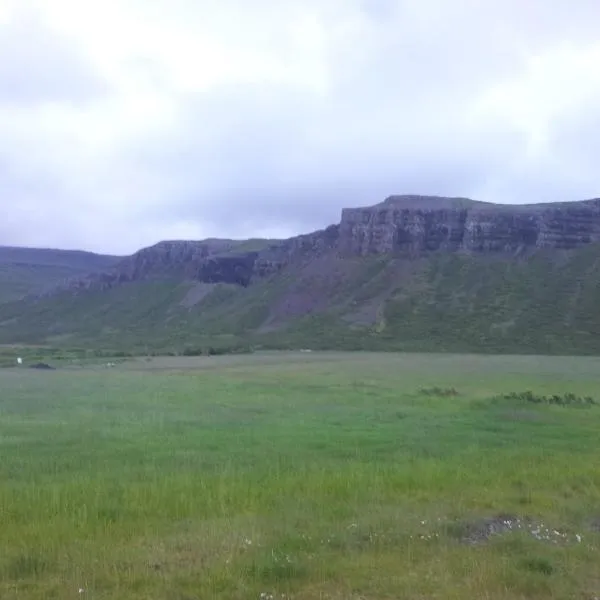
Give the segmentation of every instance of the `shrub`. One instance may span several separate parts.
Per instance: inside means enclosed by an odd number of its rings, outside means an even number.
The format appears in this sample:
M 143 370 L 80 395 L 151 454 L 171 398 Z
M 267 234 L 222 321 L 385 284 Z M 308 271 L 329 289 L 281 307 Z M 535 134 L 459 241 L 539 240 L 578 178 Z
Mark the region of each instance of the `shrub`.
M 454 388 L 442 388 L 435 386 L 437 387 L 425 388 L 421 388 L 418 393 L 429 396 L 444 397 L 454 397 L 459 395 L 458 391 Z
M 563 394 L 554 394 L 549 396 L 537 394 L 529 390 L 522 392 L 511 392 L 501 396 L 502 399 L 520 402 L 526 402 L 538 404 L 565 405 L 578 405 L 587 406 L 597 404 L 596 400 L 589 396 L 579 396 L 571 392 Z

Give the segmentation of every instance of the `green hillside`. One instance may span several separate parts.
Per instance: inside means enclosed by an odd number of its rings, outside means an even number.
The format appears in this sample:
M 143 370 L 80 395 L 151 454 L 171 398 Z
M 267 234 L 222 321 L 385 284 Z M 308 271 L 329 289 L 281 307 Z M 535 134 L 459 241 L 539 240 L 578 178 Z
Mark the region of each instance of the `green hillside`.
M 33 303 L 0 305 L 0 343 L 37 343 L 135 349 L 152 348 L 178 351 L 213 344 L 231 345 L 250 344 L 275 348 L 322 348 L 433 351 L 464 351 L 569 354 L 600 352 L 600 246 L 592 245 L 572 252 L 543 252 L 518 260 L 461 254 L 440 254 L 413 260 L 384 257 L 342 259 L 327 255 L 289 267 L 277 275 L 244 288 L 232 285 L 162 280 L 127 283 L 108 290 L 74 294 L 64 293 Z
M 48 287 L 55 285 L 68 278 L 84 275 L 94 271 L 103 271 L 116 263 L 117 257 L 101 255 L 87 252 L 45 249 L 8 247 L 0 246 L 0 303 L 13 301 L 30 293 L 35 293 Z

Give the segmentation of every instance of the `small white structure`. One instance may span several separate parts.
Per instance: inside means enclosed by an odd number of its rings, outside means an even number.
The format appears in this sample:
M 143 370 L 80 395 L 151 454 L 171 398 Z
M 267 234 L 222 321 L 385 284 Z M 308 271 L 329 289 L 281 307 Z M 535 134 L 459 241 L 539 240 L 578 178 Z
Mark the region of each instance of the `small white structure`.
M 23 362 L 21 357 L 18 357 L 17 359 L 17 363 L 18 365 L 22 365 Z

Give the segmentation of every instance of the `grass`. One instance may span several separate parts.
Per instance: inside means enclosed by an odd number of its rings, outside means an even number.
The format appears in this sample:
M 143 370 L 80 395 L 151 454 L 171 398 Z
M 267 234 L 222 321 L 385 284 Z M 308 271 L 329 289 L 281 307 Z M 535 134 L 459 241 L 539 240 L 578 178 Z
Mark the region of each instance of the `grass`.
M 117 257 L 99 255 L 86 252 L 28 248 L 0 247 L 0 303 L 15 301 L 29 293 L 38 292 L 49 286 L 56 285 L 69 277 L 82 276 L 92 271 L 107 269 L 117 261 Z
M 2 284 L 0 287 L 0 303 L 16 301 L 32 291 L 37 291 L 41 290 L 48 285 L 57 284 L 63 280 L 73 275 L 73 270 L 66 266 L 30 265 L 0 264 L 0 281 Z
M 147 346 L 166 352 L 180 352 L 184 347 L 243 345 L 274 349 L 296 348 L 418 352 L 467 352 L 519 354 L 567 354 L 596 355 L 600 353 L 600 320 L 597 308 L 600 297 L 600 257 L 597 243 L 571 252 L 543 251 L 521 258 L 436 253 L 417 259 L 382 257 L 338 258 L 334 253 L 296 262 L 271 277 L 255 281 L 246 288 L 218 284 L 193 307 L 184 302 L 193 282 L 176 279 L 153 279 L 124 284 L 109 290 L 57 295 L 35 303 L 0 303 L 0 342 L 111 348 L 141 352 Z
M 199 598 L 379 599 L 388 598 L 591 599 L 600 594 L 597 559 L 600 536 L 599 405 L 531 403 L 521 389 L 541 397 L 600 397 L 600 359 L 440 355 L 309 353 L 266 353 L 239 357 L 136 359 L 107 370 L 88 362 L 83 368 L 64 361 L 58 371 L 0 370 L 0 513 L 2 521 L 0 599 L 56 598 L 189 600 Z
M 541 252 L 521 260 L 507 260 L 501 257 L 480 257 L 446 254 L 432 257 L 424 273 L 425 285 L 406 291 L 386 304 L 385 319 L 388 327 L 381 337 L 389 336 L 388 343 L 392 347 L 396 340 L 409 340 L 414 350 L 478 351 L 483 352 L 563 354 L 599 354 L 598 337 L 600 322 L 595 307 L 600 297 L 598 245 L 594 244 L 564 255 L 554 252 Z

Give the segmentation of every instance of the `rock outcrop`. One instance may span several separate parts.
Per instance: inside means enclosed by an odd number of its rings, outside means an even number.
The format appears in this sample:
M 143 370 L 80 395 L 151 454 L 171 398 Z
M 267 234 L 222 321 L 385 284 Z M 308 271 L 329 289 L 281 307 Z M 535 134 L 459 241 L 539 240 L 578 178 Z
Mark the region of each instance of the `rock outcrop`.
M 392 196 L 376 207 L 345 209 L 342 213 L 339 248 L 343 255 L 394 254 L 418 255 L 433 251 L 500 252 L 514 254 L 541 248 L 571 249 L 600 240 L 600 199 L 572 202 L 523 205 L 503 205 L 472 201 L 468 199 L 409 196 Z
M 291 263 L 306 261 L 334 249 L 338 242 L 339 226 L 334 225 L 323 230 L 283 240 L 259 241 L 257 249 L 247 250 L 245 242 L 225 240 L 185 241 L 165 241 L 141 250 L 122 260 L 111 269 L 103 272 L 93 273 L 85 277 L 70 279 L 42 295 L 52 294 L 58 289 L 75 293 L 91 290 L 105 290 L 127 282 L 162 278 L 193 280 L 206 283 L 225 283 L 246 286 L 259 279 L 273 275 Z
M 229 240 L 208 240 L 199 242 L 191 241 L 176 241 L 162 242 L 151 247 L 140 250 L 117 266 L 116 274 L 129 281 L 160 277 L 171 277 L 197 280 L 209 283 L 223 282 L 247 286 L 252 276 L 257 252 L 249 252 L 235 253 L 235 247 L 240 243 Z
M 271 245 L 258 253 L 255 262 L 255 277 L 265 277 L 273 274 L 290 264 L 306 262 L 327 252 L 334 251 L 337 246 L 339 238 L 339 225 L 333 225 L 323 230 L 291 238 Z
M 385 254 L 412 257 L 434 252 L 502 253 L 515 256 L 542 248 L 571 249 L 600 240 L 600 199 L 573 202 L 523 205 L 503 205 L 474 201 L 469 199 L 425 196 L 391 196 L 376 207 L 343 209 L 340 224 L 331 226 L 323 230 L 283 240 L 257 241 L 253 244 L 232 240 L 166 241 L 144 249 L 122 260 L 110 270 L 67 281 L 61 288 L 74 292 L 91 289 L 107 289 L 126 282 L 157 278 L 176 278 L 211 283 L 225 283 L 246 286 L 271 275 L 292 264 L 303 264 L 325 253 L 334 253 L 340 257 Z
M 204 241 L 164 241 L 141 250 L 121 261 L 108 271 L 93 273 L 84 278 L 75 278 L 65 281 L 61 289 L 74 292 L 92 289 L 103 290 L 127 282 L 161 278 L 184 279 L 202 281 L 208 283 L 229 283 L 245 286 L 249 284 L 254 272 L 254 267 L 258 251 L 236 253 L 236 247 L 241 243 L 230 240 L 206 240 Z

